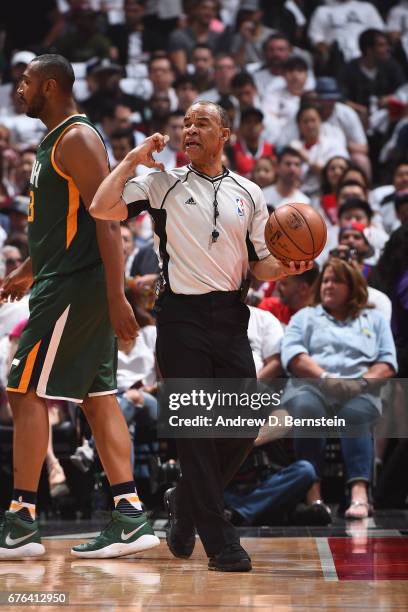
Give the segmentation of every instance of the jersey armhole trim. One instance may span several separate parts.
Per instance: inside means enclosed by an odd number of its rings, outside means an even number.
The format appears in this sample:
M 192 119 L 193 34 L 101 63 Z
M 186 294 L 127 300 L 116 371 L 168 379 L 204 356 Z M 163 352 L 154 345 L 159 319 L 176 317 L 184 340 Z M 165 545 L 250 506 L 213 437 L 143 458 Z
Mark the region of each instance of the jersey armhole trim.
M 59 136 L 54 144 L 52 148 L 51 155 L 51 162 L 54 170 L 63 178 L 68 181 L 72 181 L 72 176 L 68 175 L 61 170 L 57 164 L 55 159 L 55 155 L 57 148 L 65 134 L 72 128 L 78 125 L 85 126 L 92 130 L 98 137 L 100 139 L 106 152 L 106 148 L 104 143 L 97 131 L 92 126 L 87 124 L 80 121 L 75 121 L 77 122 L 72 123 L 65 128 Z

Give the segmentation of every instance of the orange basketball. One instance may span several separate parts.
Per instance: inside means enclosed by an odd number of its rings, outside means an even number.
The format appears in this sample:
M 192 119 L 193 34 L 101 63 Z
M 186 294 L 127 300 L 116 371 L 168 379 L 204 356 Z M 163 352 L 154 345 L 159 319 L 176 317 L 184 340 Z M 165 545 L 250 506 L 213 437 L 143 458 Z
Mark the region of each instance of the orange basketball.
M 310 204 L 294 203 L 281 206 L 270 215 L 265 227 L 265 240 L 268 250 L 278 259 L 287 265 L 292 261 L 296 262 L 314 260 L 322 251 L 326 243 L 327 237 L 327 228 L 324 219 Z

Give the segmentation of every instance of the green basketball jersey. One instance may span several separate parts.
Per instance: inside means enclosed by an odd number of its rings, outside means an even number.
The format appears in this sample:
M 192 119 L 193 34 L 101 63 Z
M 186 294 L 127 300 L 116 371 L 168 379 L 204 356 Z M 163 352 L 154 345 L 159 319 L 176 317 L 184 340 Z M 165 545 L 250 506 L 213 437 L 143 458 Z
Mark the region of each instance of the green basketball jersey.
M 86 116 L 77 114 L 69 117 L 45 136 L 38 149 L 30 180 L 30 200 L 28 222 L 29 249 L 32 262 L 33 275 L 35 280 L 61 275 L 71 274 L 84 268 L 100 263 L 101 259 L 96 236 L 96 224 L 84 206 L 74 181 L 58 167 L 55 160 L 55 151 L 65 132 L 74 124 L 83 124 L 96 131 Z

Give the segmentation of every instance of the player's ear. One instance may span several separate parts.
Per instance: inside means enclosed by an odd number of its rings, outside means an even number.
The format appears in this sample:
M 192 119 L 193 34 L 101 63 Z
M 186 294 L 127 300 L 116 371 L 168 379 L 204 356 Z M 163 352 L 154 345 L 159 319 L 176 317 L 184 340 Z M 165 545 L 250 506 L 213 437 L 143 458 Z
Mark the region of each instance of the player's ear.
M 229 140 L 231 131 L 230 130 L 229 128 L 222 128 L 222 138 L 226 143 Z

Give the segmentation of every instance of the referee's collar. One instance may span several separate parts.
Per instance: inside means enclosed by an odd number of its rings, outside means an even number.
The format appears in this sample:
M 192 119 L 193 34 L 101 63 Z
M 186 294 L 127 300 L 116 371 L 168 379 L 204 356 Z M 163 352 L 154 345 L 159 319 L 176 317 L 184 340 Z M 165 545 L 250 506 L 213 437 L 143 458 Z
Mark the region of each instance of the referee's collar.
M 213 183 L 223 178 L 229 174 L 229 171 L 224 165 L 222 173 L 214 177 L 211 177 L 208 175 L 199 171 L 193 167 L 191 163 L 187 165 L 188 169 L 196 174 L 201 177 Z

